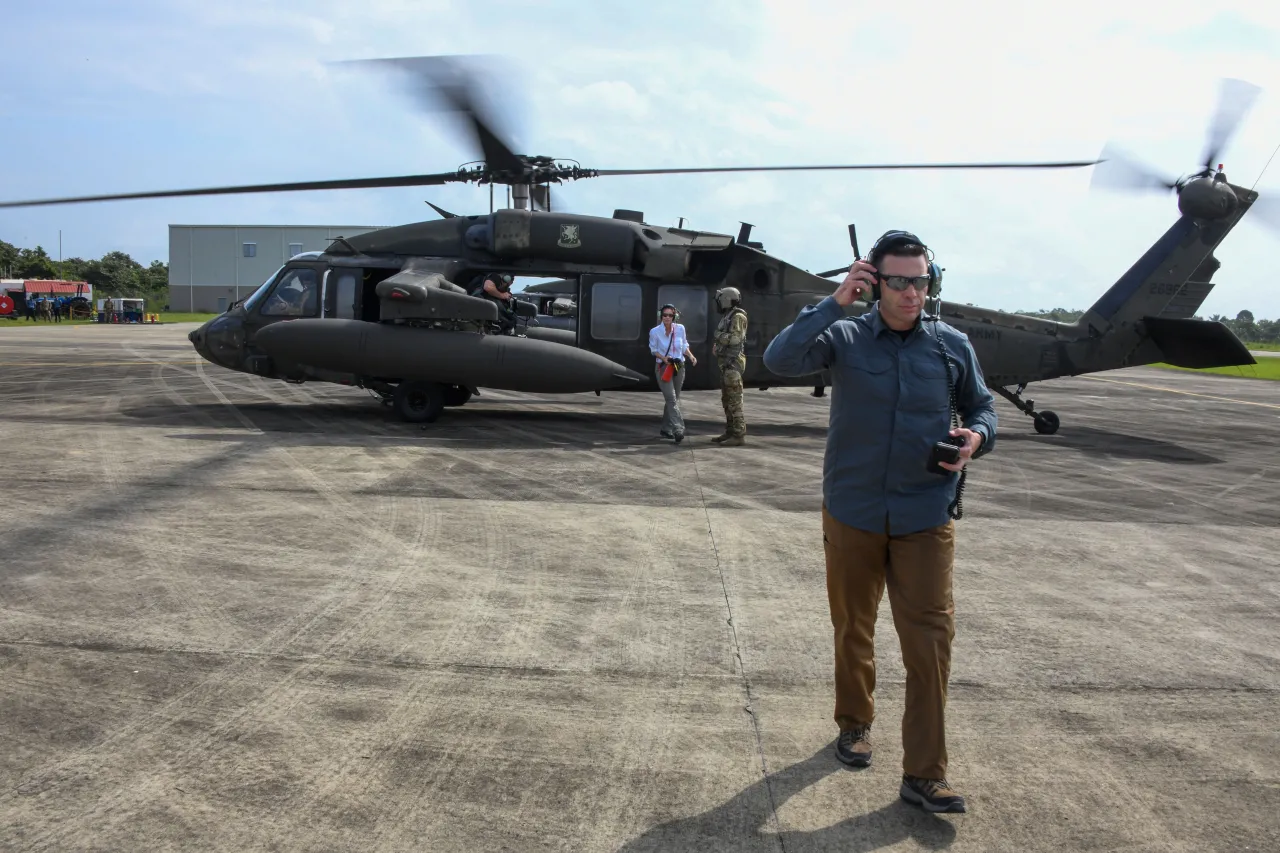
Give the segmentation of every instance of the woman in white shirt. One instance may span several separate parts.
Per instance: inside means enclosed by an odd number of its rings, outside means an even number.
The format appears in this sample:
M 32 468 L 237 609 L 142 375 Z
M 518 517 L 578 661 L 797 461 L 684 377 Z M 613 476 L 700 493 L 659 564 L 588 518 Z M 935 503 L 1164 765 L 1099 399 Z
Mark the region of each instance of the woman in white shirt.
M 649 347 L 656 360 L 655 375 L 665 398 L 665 406 L 660 433 L 664 437 L 673 438 L 677 444 L 684 440 L 685 427 L 679 404 L 679 398 L 684 379 L 685 359 L 693 367 L 698 363 L 689 348 L 684 325 L 675 322 L 679 314 L 674 305 L 666 304 L 660 310 L 660 323 L 649 332 Z M 671 378 L 664 380 L 663 376 L 669 365 L 674 369 Z

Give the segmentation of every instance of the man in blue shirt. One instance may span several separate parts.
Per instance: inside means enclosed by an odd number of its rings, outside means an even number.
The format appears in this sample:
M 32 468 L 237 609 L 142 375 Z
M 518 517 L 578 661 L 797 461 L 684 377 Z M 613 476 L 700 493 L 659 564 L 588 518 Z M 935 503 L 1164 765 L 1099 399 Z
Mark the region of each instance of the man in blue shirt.
M 837 757 L 851 766 L 868 766 L 871 759 L 870 729 L 874 714 L 874 626 L 886 583 L 907 674 L 903 736 L 902 798 L 931 811 L 965 811 L 964 799 L 945 780 L 947 763 L 944 717 L 954 626 L 952 587 L 954 528 L 951 512 L 959 478 L 927 470 L 932 446 L 950 435 L 964 441 L 957 464 L 940 464 L 954 473 L 993 447 L 997 424 L 994 403 L 967 335 L 923 312 L 926 295 L 938 292 L 940 273 L 918 236 L 893 230 L 877 241 L 866 261 L 857 261 L 834 294 L 807 308 L 767 346 L 763 362 L 776 375 L 797 376 L 829 370 L 832 378 L 829 427 L 823 473 L 823 532 L 829 604 L 834 629 Z M 845 317 L 844 310 L 864 293 L 875 299 L 872 310 L 860 317 Z M 950 382 L 962 425 L 952 428 Z

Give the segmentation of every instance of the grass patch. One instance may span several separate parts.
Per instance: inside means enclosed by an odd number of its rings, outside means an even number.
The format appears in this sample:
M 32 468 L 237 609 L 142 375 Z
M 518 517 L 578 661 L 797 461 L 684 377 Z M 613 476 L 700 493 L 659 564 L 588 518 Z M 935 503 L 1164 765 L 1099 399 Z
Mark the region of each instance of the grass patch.
M 96 325 L 96 320 L 63 320 L 57 323 L 40 320 L 34 322 L 26 320 L 24 316 L 16 319 L 10 318 L 0 318 L 0 329 L 8 327 L 32 327 L 37 326 L 48 327 Z M 163 312 L 159 314 L 161 323 L 179 323 L 190 322 L 203 323 L 219 315 L 215 313 L 191 313 L 175 312 L 167 313 Z
M 1280 351 L 1280 343 L 1245 342 L 1246 347 L 1250 350 L 1255 351 Z
M 1183 368 L 1163 363 L 1157 363 L 1150 366 L 1200 374 L 1213 374 L 1244 378 L 1272 380 L 1280 380 L 1280 358 L 1259 358 L 1257 364 L 1251 365 L 1197 369 Z
M 64 319 L 59 322 L 45 321 L 41 320 L 35 321 L 28 321 L 23 315 L 16 318 L 0 318 L 0 329 L 6 328 L 33 327 L 77 326 L 90 325 L 94 321 L 86 320 L 72 320 Z
M 216 313 L 194 313 L 172 312 L 162 312 L 160 315 L 161 322 L 166 323 L 195 322 L 203 323 L 208 321 L 219 315 Z

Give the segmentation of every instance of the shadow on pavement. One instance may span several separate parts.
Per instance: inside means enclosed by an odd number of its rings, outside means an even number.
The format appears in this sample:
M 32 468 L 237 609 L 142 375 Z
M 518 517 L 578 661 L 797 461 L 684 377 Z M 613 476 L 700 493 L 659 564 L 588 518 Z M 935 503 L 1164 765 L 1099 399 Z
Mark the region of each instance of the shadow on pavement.
M 1069 448 L 1093 455 L 1187 464 L 1222 464 L 1224 460 L 1190 448 L 1165 440 L 1136 436 L 1088 427 L 1064 425 L 1056 435 L 1042 435 L 1032 432 L 1008 431 L 1001 429 L 997 436 L 997 445 L 1007 442 L 1024 442 Z
M 839 820 L 819 830 L 773 832 L 770 826 L 770 808 L 781 808 L 788 799 L 833 773 L 850 772 L 833 757 L 834 740 L 812 756 L 775 773 L 750 786 L 721 805 L 702 814 L 658 825 L 620 848 L 625 853 L 650 853 L 654 851 L 675 851 L 744 850 L 747 844 L 763 849 L 809 850 L 814 849 L 867 853 L 895 845 L 909 839 L 927 850 L 946 849 L 955 840 L 956 828 L 949 819 L 923 811 L 898 799 L 872 812 Z

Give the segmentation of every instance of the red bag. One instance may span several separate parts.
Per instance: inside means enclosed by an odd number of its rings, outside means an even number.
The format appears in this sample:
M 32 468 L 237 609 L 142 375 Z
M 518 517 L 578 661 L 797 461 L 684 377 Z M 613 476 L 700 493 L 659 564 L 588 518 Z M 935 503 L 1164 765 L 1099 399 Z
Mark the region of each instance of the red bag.
M 660 375 L 661 381 L 669 383 L 672 379 L 676 370 L 676 366 L 674 362 L 668 362 Z M 669 357 L 676 333 L 674 324 L 673 323 L 666 356 Z

